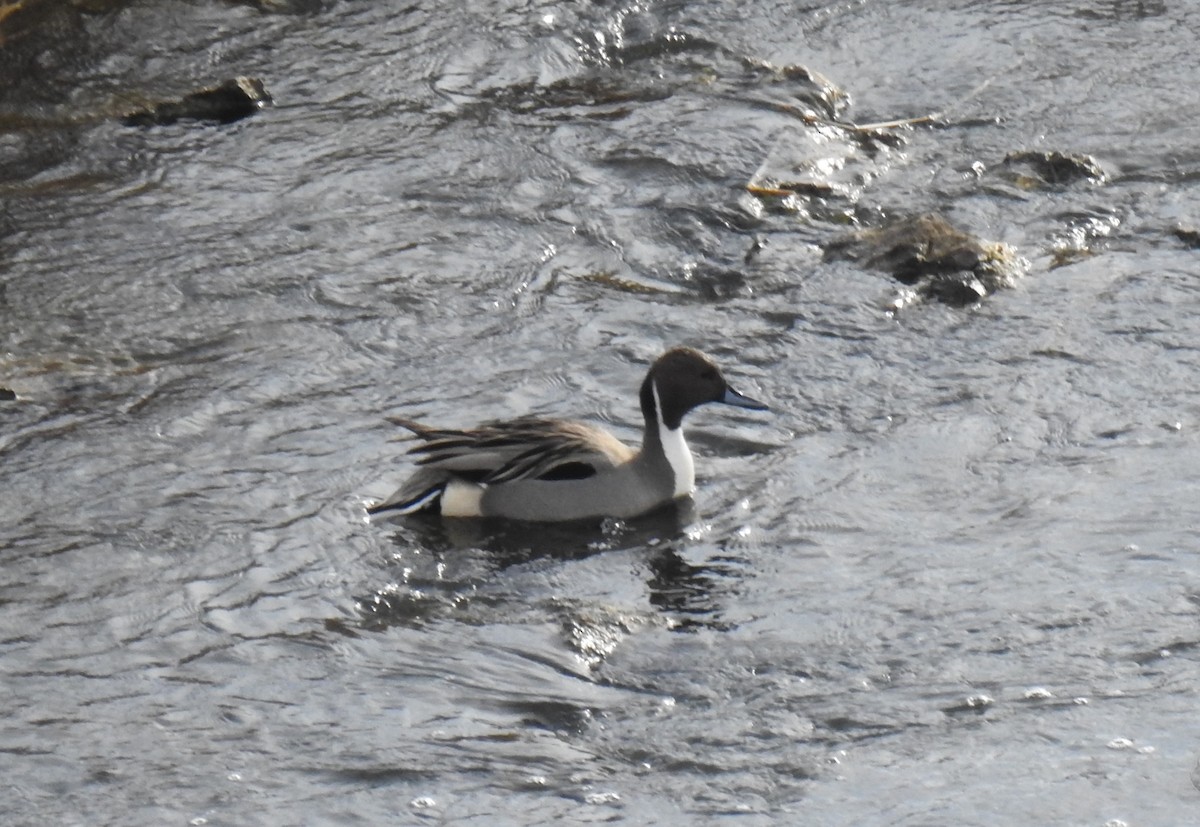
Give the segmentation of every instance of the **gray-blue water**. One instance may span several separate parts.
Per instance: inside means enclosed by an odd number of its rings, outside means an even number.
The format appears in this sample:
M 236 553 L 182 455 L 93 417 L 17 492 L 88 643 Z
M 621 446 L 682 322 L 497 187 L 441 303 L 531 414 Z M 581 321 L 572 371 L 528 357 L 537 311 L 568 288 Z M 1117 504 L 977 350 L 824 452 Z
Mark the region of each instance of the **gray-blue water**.
M 159 1 L 59 13 L 40 33 L 10 39 L 0 95 L 0 386 L 17 397 L 0 401 L 0 805 L 8 824 L 440 824 L 1190 825 L 1200 805 L 1200 262 L 1200 89 L 1195 82 L 1200 10 L 1188 2 L 704 2 L 314 3 L 245 5 Z M 391 492 L 408 468 L 387 413 L 458 425 L 525 413 L 584 418 L 637 441 L 636 389 L 650 360 L 678 342 L 708 350 L 742 391 L 772 403 L 772 415 L 702 408 L 688 422 L 699 475 L 694 506 L 651 519 L 588 529 L 365 521 L 364 502 Z M 1026 260 L 1025 277 L 973 307 L 926 302 L 889 312 L 903 286 L 858 262 L 825 259 L 824 245 L 854 228 L 931 210 Z M 236 124 L 130 128 L 113 115 L 240 74 L 263 78 L 277 106 Z M 1026 150 L 1092 155 L 1105 178 L 1052 183 L 1013 172 L 1004 156 Z M 821 119 L 866 125 L 938 113 L 938 122 L 886 129 L 897 140 L 865 143 Z M 746 188 L 793 178 L 815 185 L 780 203 Z

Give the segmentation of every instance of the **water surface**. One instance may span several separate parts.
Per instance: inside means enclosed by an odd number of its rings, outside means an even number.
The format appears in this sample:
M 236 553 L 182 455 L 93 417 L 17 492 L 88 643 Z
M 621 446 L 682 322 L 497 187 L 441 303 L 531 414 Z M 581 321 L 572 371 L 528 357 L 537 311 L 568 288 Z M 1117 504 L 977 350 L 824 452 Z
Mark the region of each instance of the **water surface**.
M 1200 18 L 1187 4 L 977 2 L 714 3 L 263 4 L 138 3 L 72 19 L 62 46 L 25 67 L 3 94 L 0 242 L 0 383 L 18 398 L 0 402 L 0 655 L 9 713 L 0 725 L 0 798 L 13 823 L 693 823 L 906 825 L 1189 824 L 1197 802 L 1200 581 L 1197 544 L 1200 281 L 1187 230 L 1200 222 L 1194 51 Z M 703 408 L 689 419 L 700 484 L 694 505 L 640 522 L 565 529 L 365 521 L 363 502 L 390 492 L 408 468 L 386 413 L 460 424 L 525 413 L 582 417 L 637 441 L 636 387 L 653 356 L 679 342 L 710 351 L 743 392 L 771 402 L 773 414 Z M 926 302 L 888 313 L 899 286 L 885 274 L 823 257 L 822 246 L 850 229 L 929 210 L 1016 250 L 1030 265 L 1019 285 L 966 309 Z M 263 77 L 278 105 L 239 124 L 125 128 L 113 114 L 238 74 Z M 1002 160 L 1018 149 L 1090 154 L 1105 180 L 1049 184 L 1011 175 Z M 780 208 L 745 191 L 754 176 L 781 170 L 820 174 L 829 191 Z M 897 128 L 895 142 L 865 145 L 801 115 L 865 124 L 940 113 L 937 124 Z M 788 65 L 819 71 L 829 85 L 805 80 Z

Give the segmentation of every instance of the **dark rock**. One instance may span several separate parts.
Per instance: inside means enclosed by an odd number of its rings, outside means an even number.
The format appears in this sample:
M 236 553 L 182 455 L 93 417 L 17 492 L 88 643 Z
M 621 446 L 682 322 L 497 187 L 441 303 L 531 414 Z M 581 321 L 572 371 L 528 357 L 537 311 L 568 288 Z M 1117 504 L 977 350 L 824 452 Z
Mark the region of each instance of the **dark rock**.
M 1081 154 L 1071 154 L 1055 151 L 1016 151 L 1008 154 L 1003 161 L 1005 167 L 1017 173 L 1025 170 L 1045 184 L 1058 185 L 1073 183 L 1082 180 L 1097 184 L 1104 183 L 1107 177 L 1102 167 L 1092 156 Z
M 898 280 L 911 284 L 926 275 L 974 269 L 987 254 L 984 243 L 956 228 L 939 215 L 925 214 L 894 221 L 881 228 L 863 230 L 830 243 L 826 250 L 828 257 L 862 261 L 867 267 L 891 272 Z
M 911 284 L 925 275 L 971 270 L 987 255 L 983 243 L 948 223 L 944 218 L 935 214 L 926 214 L 900 220 L 878 230 L 868 230 L 859 235 L 860 250 L 866 253 L 865 264 L 871 268 L 890 271 L 901 281 Z
M 957 306 L 973 304 L 998 289 L 1011 286 L 1028 265 L 1008 245 L 979 239 L 953 226 L 938 214 L 926 214 L 897 220 L 881 228 L 864 230 L 834 241 L 826 246 L 826 259 L 859 261 L 869 268 L 889 272 L 899 281 L 914 288 L 902 301 L 892 303 L 896 309 L 918 297 L 931 298 Z
M 147 126 L 167 125 L 186 120 L 220 123 L 231 123 L 252 115 L 271 103 L 272 98 L 258 78 L 238 77 L 226 81 L 216 86 L 200 90 L 175 101 L 166 101 L 124 116 L 121 122 L 131 126 Z
M 1172 231 L 1175 236 L 1187 246 L 1194 249 L 1200 249 L 1200 229 L 1193 227 L 1181 226 L 1177 226 Z
M 988 290 L 981 280 L 969 273 L 938 274 L 931 277 L 922 285 L 925 295 L 953 306 L 964 306 L 976 303 L 988 295 Z
M 4 387 L 0 387 L 0 401 L 14 401 L 18 398 L 16 394 L 13 390 Z

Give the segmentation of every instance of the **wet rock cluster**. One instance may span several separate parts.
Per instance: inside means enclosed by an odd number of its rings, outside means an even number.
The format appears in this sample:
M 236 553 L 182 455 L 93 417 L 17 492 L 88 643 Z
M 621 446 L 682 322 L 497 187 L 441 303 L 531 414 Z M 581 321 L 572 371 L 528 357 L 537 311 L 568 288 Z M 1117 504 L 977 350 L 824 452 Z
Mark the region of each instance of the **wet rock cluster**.
M 780 136 L 745 186 L 740 206 L 753 223 L 782 215 L 818 228 L 852 226 L 857 232 L 819 241 L 827 260 L 848 260 L 889 274 L 904 287 L 887 305 L 895 310 L 926 298 L 960 306 L 974 304 L 1025 274 L 1029 264 L 1010 246 L 976 237 L 933 213 L 887 220 L 859 206 L 860 198 L 900 155 L 915 125 L 938 125 L 940 114 L 861 126 L 843 120 L 850 96 L 824 76 L 801 65 L 776 65 L 671 27 L 648 39 L 582 48 L 587 69 L 547 83 L 528 81 L 481 90 L 476 105 L 545 118 L 621 119 L 636 107 L 699 88 L 792 117 L 796 128 Z M 174 97 L 148 102 L 135 108 L 73 116 L 72 124 L 115 118 L 131 128 L 151 128 L 182 123 L 229 124 L 251 116 L 273 103 L 271 95 L 260 78 L 236 77 Z M 48 45 L 47 32 L 78 27 L 80 18 L 120 10 L 129 0 L 0 0 L 0 71 L 21 78 L 23 69 L 11 61 L 46 62 L 38 53 L 71 47 Z M 1109 173 L 1090 155 L 1051 150 L 1017 150 L 981 171 L 1022 191 L 1105 184 Z M 698 280 L 718 296 L 741 290 L 746 277 L 735 261 L 715 262 L 708 277 Z M 321 10 L 323 0 L 238 0 L 265 13 L 313 13 Z M 1180 226 L 1173 234 L 1188 247 L 1200 247 L 1200 236 L 1194 228 Z M 1057 254 L 1056 263 L 1070 263 L 1088 251 L 1077 245 Z M 757 240 L 742 262 L 749 265 L 759 251 Z M 628 72 L 636 64 L 646 64 L 647 72 Z
M 808 119 L 806 127 L 778 142 L 744 189 L 753 202 L 747 208 L 756 215 L 789 215 L 807 224 L 850 224 L 856 231 L 818 240 L 826 261 L 850 261 L 889 274 L 903 286 L 885 305 L 892 312 L 928 299 L 955 306 L 969 306 L 1011 285 L 1028 272 L 1031 264 L 1010 245 L 976 237 L 935 212 L 887 218 L 860 204 L 871 183 L 883 174 L 907 141 L 913 124 L 931 122 L 930 117 L 865 126 Z M 975 173 L 1025 191 L 1107 184 L 1108 175 L 1101 163 L 1091 155 L 1054 151 L 1012 151 L 990 168 L 980 163 Z M 1054 245 L 1049 267 L 1062 266 L 1092 253 L 1085 240 L 1106 235 L 1112 227 L 1099 219 L 1071 229 L 1070 239 L 1082 234 L 1084 241 Z M 1200 246 L 1196 230 L 1179 225 L 1172 234 L 1189 246 Z M 756 247 L 747 253 L 747 263 L 756 256 Z

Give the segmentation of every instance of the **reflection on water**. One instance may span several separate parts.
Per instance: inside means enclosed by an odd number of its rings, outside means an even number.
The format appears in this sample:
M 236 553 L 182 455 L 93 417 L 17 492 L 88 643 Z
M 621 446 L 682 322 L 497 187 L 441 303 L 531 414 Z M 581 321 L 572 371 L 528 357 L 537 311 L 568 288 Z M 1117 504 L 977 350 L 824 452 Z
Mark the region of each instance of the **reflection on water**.
M 617 551 L 638 557 L 644 570 L 647 606 L 627 608 L 631 617 L 647 614 L 652 607 L 663 614 L 659 621 L 673 628 L 718 624 L 719 593 L 728 587 L 713 581 L 723 576 L 719 561 L 712 566 L 688 564 L 679 550 L 689 547 L 689 529 L 698 519 L 693 500 L 687 498 L 638 519 L 556 524 L 527 524 L 497 520 L 445 520 L 425 514 L 401 519 L 402 527 L 391 535 L 395 547 L 385 562 L 388 584 L 357 602 L 365 627 L 378 631 L 393 625 L 418 626 L 441 618 L 461 622 L 486 623 L 490 617 L 513 611 L 508 601 L 526 602 L 527 595 L 510 595 L 494 584 L 503 582 L 509 569 L 543 570 Z M 566 620 L 574 636 L 589 637 L 588 619 L 576 616 Z M 570 614 L 570 606 L 553 597 L 551 613 Z M 614 619 L 607 616 L 598 620 L 602 625 Z
M 1196 440 L 1197 284 L 1191 237 L 1197 221 L 1193 11 L 1185 4 L 681 4 L 196 4 L 192 2 L 64 6 L 63 25 L 0 47 L 0 66 L 20 55 L 20 82 L 0 85 L 0 556 L 0 646 L 10 713 L 0 725 L 5 811 L 13 823 L 468 823 L 577 821 L 914 824 L 1027 823 L 1188 824 L 1197 754 Z M 408 519 L 368 523 L 361 502 L 406 462 L 383 417 L 398 412 L 459 425 L 521 413 L 581 417 L 635 439 L 637 384 L 648 361 L 672 343 L 702 346 L 777 412 L 768 420 L 700 412 L 688 424 L 699 477 L 695 501 L 641 520 L 572 527 Z M 823 257 L 826 244 L 850 230 L 927 212 L 1014 248 L 1031 263 L 1026 278 L 970 308 L 918 304 L 890 314 L 891 277 Z M 240 124 L 126 128 L 117 114 L 239 75 L 263 77 L 278 106 Z M 1103 175 L 1042 184 L 1004 166 L 1009 157 L 1094 158 Z M 865 136 L 853 127 L 931 114 L 944 116 Z

